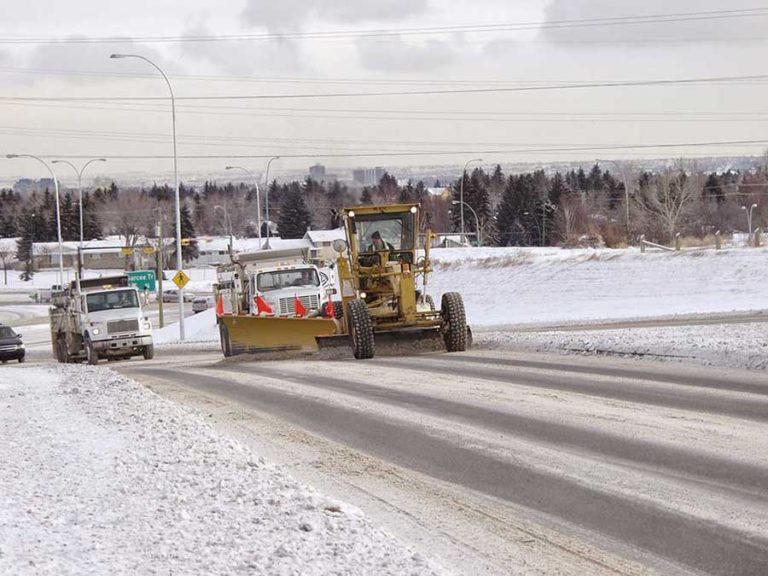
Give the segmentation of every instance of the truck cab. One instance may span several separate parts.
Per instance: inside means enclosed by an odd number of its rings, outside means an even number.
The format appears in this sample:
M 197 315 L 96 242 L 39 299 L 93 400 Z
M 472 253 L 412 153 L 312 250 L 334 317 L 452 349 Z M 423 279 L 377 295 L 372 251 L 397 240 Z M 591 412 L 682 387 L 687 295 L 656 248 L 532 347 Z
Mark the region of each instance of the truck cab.
M 324 299 L 319 272 L 315 265 L 295 265 L 280 267 L 270 267 L 251 274 L 249 283 L 250 297 L 250 314 L 259 314 L 257 299 L 262 298 L 271 309 L 274 316 L 296 316 L 296 298 L 300 301 L 308 316 L 317 315 L 321 309 Z
M 83 360 L 95 365 L 101 358 L 115 359 L 141 355 L 146 359 L 152 358 L 154 354 L 150 320 L 143 313 L 137 288 L 128 285 L 123 276 L 117 278 L 82 281 L 79 286 L 73 284 L 67 294 L 56 299 L 51 310 L 51 328 L 54 353 L 60 362 Z

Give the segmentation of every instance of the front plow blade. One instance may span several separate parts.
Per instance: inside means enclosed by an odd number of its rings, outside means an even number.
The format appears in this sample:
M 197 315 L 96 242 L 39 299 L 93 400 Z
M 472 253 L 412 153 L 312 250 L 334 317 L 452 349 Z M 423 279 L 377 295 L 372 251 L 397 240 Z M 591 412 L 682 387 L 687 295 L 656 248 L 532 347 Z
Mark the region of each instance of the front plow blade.
M 228 336 L 232 354 L 237 354 L 268 351 L 303 350 L 310 351 L 318 351 L 317 337 L 334 335 L 337 331 L 337 325 L 334 320 L 325 318 L 293 318 L 242 316 L 223 316 L 219 319 L 222 325 L 222 337 Z

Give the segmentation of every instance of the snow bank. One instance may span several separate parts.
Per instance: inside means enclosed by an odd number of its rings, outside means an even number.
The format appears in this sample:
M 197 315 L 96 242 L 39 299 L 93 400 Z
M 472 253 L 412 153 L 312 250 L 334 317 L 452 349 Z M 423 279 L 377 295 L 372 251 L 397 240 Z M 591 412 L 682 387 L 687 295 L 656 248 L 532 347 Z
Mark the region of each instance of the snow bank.
M 757 310 L 768 308 L 763 270 L 768 249 L 693 250 L 676 253 L 648 252 L 642 255 L 638 249 L 614 250 L 565 250 L 553 248 L 481 248 L 434 250 L 435 272 L 430 278 L 428 289 L 436 298 L 447 291 L 460 291 L 464 297 L 469 323 L 474 326 L 483 326 L 651 317 L 659 316 Z
M 475 344 L 485 348 L 508 347 L 520 350 L 637 356 L 646 356 L 655 360 L 685 361 L 730 368 L 768 370 L 768 341 L 765 336 L 765 323 L 746 323 L 691 326 L 611 329 L 582 331 L 520 332 L 487 332 L 476 334 Z
M 0 423 L 4 440 L 3 465 L 0 469 L 0 573 L 5 574 L 307 574 L 438 574 L 430 563 L 375 527 L 357 509 L 324 496 L 296 482 L 281 470 L 264 463 L 241 445 L 217 434 L 200 418 L 107 369 L 98 367 L 62 366 L 55 371 L 29 367 L 5 369 L 0 374 Z
M 215 309 L 211 308 L 200 313 L 185 318 L 185 342 L 204 342 L 219 341 L 219 336 L 216 320 Z M 178 322 L 167 325 L 161 329 L 153 329 L 153 340 L 155 345 L 163 345 L 179 343 L 179 323 Z

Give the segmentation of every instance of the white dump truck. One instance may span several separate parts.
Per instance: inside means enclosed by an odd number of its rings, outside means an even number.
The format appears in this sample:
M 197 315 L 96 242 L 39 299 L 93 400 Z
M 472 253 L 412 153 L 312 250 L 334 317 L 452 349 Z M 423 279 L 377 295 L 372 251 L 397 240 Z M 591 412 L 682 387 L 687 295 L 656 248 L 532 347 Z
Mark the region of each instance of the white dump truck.
M 50 314 L 51 339 L 54 355 L 60 363 L 86 361 L 90 364 L 97 364 L 100 358 L 119 359 L 140 355 L 147 359 L 153 358 L 154 352 L 150 320 L 143 314 L 137 289 L 129 284 L 127 275 L 73 281 L 66 290 L 54 296 Z

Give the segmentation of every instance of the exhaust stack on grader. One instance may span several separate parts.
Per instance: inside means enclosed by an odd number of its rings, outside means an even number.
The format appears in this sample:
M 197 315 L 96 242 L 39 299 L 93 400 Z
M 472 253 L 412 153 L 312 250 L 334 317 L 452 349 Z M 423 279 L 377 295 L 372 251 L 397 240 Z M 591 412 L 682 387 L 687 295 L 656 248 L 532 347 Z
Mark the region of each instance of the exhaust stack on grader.
M 426 231 L 423 253 L 419 248 L 419 206 L 415 204 L 378 205 L 343 209 L 346 242 L 338 239 L 334 247 L 339 254 L 334 265 L 339 290 L 314 287 L 322 304 L 302 317 L 281 311 L 266 315 L 253 304 L 262 295 L 259 277 L 265 271 L 263 266 L 247 268 L 242 261 L 219 270 L 219 297 L 232 295 L 226 287 L 233 283 L 239 287 L 235 300 L 239 305 L 223 309 L 219 318 L 224 355 L 242 351 L 286 349 L 311 349 L 351 345 L 354 356 L 359 359 L 373 358 L 378 340 L 418 341 L 441 337 L 448 352 L 464 351 L 471 342 L 471 332 L 467 325 L 462 297 L 456 291 L 443 294 L 439 311 L 427 291 L 429 275 L 432 271 L 430 256 L 431 231 Z M 342 300 L 330 303 L 332 293 L 340 294 Z

